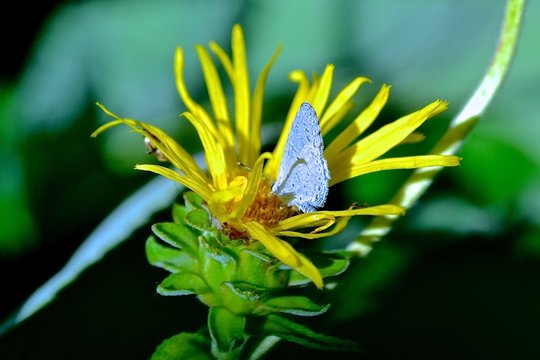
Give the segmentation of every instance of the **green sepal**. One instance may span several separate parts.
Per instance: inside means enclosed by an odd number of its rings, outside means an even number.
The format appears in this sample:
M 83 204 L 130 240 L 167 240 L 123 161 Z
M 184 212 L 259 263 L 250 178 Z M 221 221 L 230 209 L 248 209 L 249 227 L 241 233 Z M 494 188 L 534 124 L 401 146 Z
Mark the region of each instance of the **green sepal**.
M 190 272 L 181 272 L 169 275 L 166 279 L 161 282 L 156 291 L 161 295 L 168 296 L 178 296 L 196 294 L 204 294 L 211 291 L 205 281 L 197 274 Z
M 193 233 L 193 231 L 184 225 L 180 224 L 166 222 L 152 225 L 152 231 L 162 240 L 172 246 L 183 250 L 191 256 L 196 258 L 198 250 L 198 242 L 197 235 Z
M 256 287 L 246 283 L 238 282 L 224 282 L 221 286 L 221 296 L 226 307 L 231 311 L 237 314 L 251 314 L 255 308 L 260 306 L 262 298 L 267 292 L 265 289 Z
M 238 315 L 222 307 L 212 307 L 209 309 L 208 320 L 208 327 L 212 342 L 211 350 L 214 356 L 219 359 L 233 359 L 238 357 L 245 342 L 246 338 L 244 331 L 246 320 L 244 316 Z
M 194 210 L 197 209 L 202 209 L 204 208 L 203 203 L 203 199 L 199 195 L 194 192 L 190 191 L 186 191 L 183 195 L 185 205 L 188 211 Z
M 329 304 L 322 306 L 313 303 L 309 298 L 301 296 L 280 296 L 278 297 L 271 297 L 263 301 L 263 304 L 257 308 L 254 312 L 255 315 L 266 315 L 272 313 L 284 313 L 299 316 L 316 316 L 324 313 L 330 308 Z
M 237 268 L 237 263 L 235 254 L 231 250 L 216 244 L 212 245 L 203 237 L 199 235 L 199 257 L 201 272 L 205 277 L 213 290 L 218 292 L 222 283 L 226 281 L 230 281 Z
M 323 278 L 336 276 L 344 272 L 348 268 L 350 261 L 346 253 L 342 251 L 334 252 L 312 252 L 306 251 L 302 253 L 305 253 L 319 270 Z M 311 283 L 311 280 L 296 271 L 291 271 L 289 283 L 290 286 L 296 286 L 305 285 Z
M 165 340 L 158 346 L 151 358 L 151 360 L 182 360 L 186 359 L 201 360 L 208 360 L 213 358 L 209 351 L 210 340 L 201 334 L 187 333 L 181 333 Z
M 201 231 L 205 231 L 212 230 L 212 224 L 209 215 L 207 211 L 203 209 L 195 209 L 188 212 L 185 217 L 185 223 L 190 226 L 197 230 Z
M 238 252 L 239 263 L 242 264 L 238 268 L 234 275 L 234 281 L 242 281 L 258 287 L 265 287 L 267 282 L 267 272 L 268 268 L 275 260 L 260 253 L 247 248 L 241 248 Z
M 188 209 L 184 206 L 175 203 L 174 205 L 173 203 L 172 213 L 172 217 L 174 222 L 179 224 L 183 224 L 185 221 L 185 217 L 188 213 Z
M 162 245 L 156 240 L 154 236 L 150 236 L 146 242 L 145 249 L 148 262 L 152 265 L 162 268 L 171 272 L 177 272 L 189 270 L 195 268 L 195 262 L 193 258 L 189 256 L 184 252 L 167 246 Z
M 321 350 L 338 351 L 359 351 L 355 342 L 317 333 L 305 326 L 278 315 L 272 314 L 264 317 L 250 317 L 246 325 L 246 333 L 250 335 L 259 336 L 276 336 L 285 340 L 299 344 L 308 347 Z

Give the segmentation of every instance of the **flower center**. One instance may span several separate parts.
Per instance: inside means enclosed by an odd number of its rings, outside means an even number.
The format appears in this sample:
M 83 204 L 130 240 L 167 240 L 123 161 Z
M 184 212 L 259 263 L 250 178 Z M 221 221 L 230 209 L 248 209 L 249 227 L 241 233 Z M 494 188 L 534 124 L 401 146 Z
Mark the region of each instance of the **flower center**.
M 267 178 L 260 180 L 258 192 L 254 200 L 249 206 L 242 217 L 240 223 L 251 221 L 255 221 L 267 228 L 271 228 L 275 226 L 281 221 L 299 213 L 295 208 L 282 204 L 281 198 L 271 192 L 271 181 Z M 234 224 L 225 222 L 223 226 L 222 230 L 229 238 L 234 239 L 248 238 L 247 232 Z

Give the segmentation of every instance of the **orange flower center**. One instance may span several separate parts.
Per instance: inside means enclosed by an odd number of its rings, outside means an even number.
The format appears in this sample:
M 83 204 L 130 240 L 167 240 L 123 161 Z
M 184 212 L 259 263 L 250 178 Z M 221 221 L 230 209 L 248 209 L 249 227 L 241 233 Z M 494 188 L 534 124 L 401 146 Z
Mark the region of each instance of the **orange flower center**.
M 281 221 L 290 217 L 298 214 L 296 208 L 282 204 L 281 198 L 271 192 L 271 181 L 268 179 L 262 179 L 259 185 L 258 192 L 254 200 L 250 205 L 242 217 L 241 222 L 255 221 L 261 224 L 267 228 L 271 228 L 275 226 Z M 227 223 L 223 223 L 222 231 L 231 239 L 244 239 L 248 238 L 247 232 L 234 224 L 225 222 Z

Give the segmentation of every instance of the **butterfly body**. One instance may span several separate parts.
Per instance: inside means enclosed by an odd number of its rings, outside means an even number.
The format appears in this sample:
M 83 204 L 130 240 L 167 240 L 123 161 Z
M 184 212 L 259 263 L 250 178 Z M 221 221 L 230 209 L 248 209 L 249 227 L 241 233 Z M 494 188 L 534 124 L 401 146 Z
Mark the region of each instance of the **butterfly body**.
M 327 162 L 323 155 L 324 147 L 318 118 L 314 109 L 309 103 L 304 102 L 297 113 L 291 126 L 281 162 L 276 182 L 272 185 L 272 192 L 280 197 L 287 205 L 296 207 L 303 212 L 312 212 L 324 206 L 328 193 L 328 184 L 330 177 Z

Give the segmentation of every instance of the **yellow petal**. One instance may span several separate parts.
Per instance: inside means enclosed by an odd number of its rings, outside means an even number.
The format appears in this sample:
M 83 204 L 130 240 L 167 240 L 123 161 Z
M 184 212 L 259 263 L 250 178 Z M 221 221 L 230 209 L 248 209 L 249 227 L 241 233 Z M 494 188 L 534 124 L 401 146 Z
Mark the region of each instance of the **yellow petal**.
M 341 164 L 336 167 L 329 182 L 329 186 L 332 186 L 340 182 L 362 175 L 373 172 L 397 169 L 410 169 L 433 166 L 458 166 L 460 160 L 457 156 L 435 155 L 424 155 L 422 156 L 416 156 L 392 158 L 372 161 L 367 163 L 353 164 Z
M 234 78 L 233 86 L 234 94 L 235 113 L 236 125 L 236 132 L 238 147 L 238 153 L 239 161 L 247 166 L 252 167 L 255 159 L 258 154 L 253 154 L 250 144 L 250 91 L 245 44 L 242 29 L 238 24 L 233 27 L 232 40 L 233 66 Z
M 228 76 L 232 83 L 234 80 L 234 74 L 232 62 L 230 58 L 224 50 L 216 43 L 212 41 L 209 46 L 210 46 L 211 51 L 217 56 L 225 70 Z
M 256 222 L 248 222 L 243 224 L 250 235 L 250 236 L 262 243 L 268 251 L 280 261 L 294 269 L 308 278 L 320 289 L 323 287 L 323 280 L 319 271 L 306 257 L 299 253 L 288 243 L 271 234 L 260 224 Z
M 269 72 L 281 51 L 281 47 L 279 47 L 264 68 L 258 78 L 255 88 L 253 96 L 251 119 L 250 140 L 251 150 L 250 162 L 255 160 L 251 158 L 256 156 L 261 152 L 261 129 L 262 113 L 264 89 Z
M 330 172 L 333 174 L 337 168 L 346 164 L 355 164 L 366 163 L 379 157 L 398 144 L 421 125 L 428 119 L 443 111 L 447 108 L 447 102 L 439 100 L 437 100 L 422 109 L 399 119 L 385 126 L 361 140 L 338 155 L 334 157 L 327 157 Z
M 150 141 L 152 145 L 162 153 L 172 164 L 186 175 L 200 182 L 207 182 L 206 176 L 187 151 L 158 127 L 142 122 L 130 119 L 121 119 L 116 115 L 111 112 L 102 105 L 97 105 L 108 115 L 117 119 L 102 126 L 95 131 L 91 136 L 95 136 L 109 128 L 120 124 L 124 124 L 128 126 L 134 131 L 139 133 Z
M 304 233 L 293 231 L 281 231 L 276 234 L 278 236 L 283 236 L 300 238 L 309 239 L 315 239 L 327 237 L 332 236 L 343 231 L 346 227 L 351 217 L 343 217 L 336 221 L 335 225 L 330 231 L 324 232 L 316 232 Z
M 343 107 L 347 105 L 349 101 L 352 97 L 358 90 L 361 85 L 365 83 L 371 81 L 365 77 L 358 77 L 340 91 L 340 92 L 329 106 L 322 116 L 320 120 L 321 132 L 324 135 L 328 133 L 338 122 L 339 118 L 334 117 Z
M 421 133 L 417 132 L 413 132 L 415 133 L 412 133 L 403 140 L 400 144 L 409 144 L 422 142 L 425 138 L 425 135 Z
M 196 49 L 200 60 L 208 90 L 210 100 L 214 111 L 214 115 L 217 122 L 218 128 L 224 140 L 225 149 L 224 149 L 228 156 L 235 157 L 234 138 L 227 108 L 227 104 L 222 85 L 216 68 L 207 51 L 201 46 L 197 46 Z
M 205 151 L 205 157 L 210 175 L 212 176 L 213 182 L 217 190 L 221 190 L 227 188 L 228 183 L 227 178 L 225 157 L 222 149 L 215 140 L 207 124 L 199 118 L 188 112 L 183 114 L 192 124 L 196 129 L 203 145 Z
M 185 186 L 200 195 L 204 200 L 209 201 L 212 191 L 206 183 L 202 183 L 194 180 L 186 176 L 182 176 L 182 175 L 168 168 L 159 165 L 145 164 L 137 165 L 136 164 L 135 169 L 153 172 L 168 178 L 181 184 Z
M 259 190 L 259 185 L 262 175 L 263 164 L 265 159 L 271 158 L 271 154 L 267 152 L 260 155 L 255 164 L 253 168 L 247 181 L 247 184 L 245 188 L 244 195 L 238 203 L 230 216 L 234 219 L 241 218 L 244 214 L 248 207 L 252 204 L 256 197 Z
M 332 82 L 333 77 L 334 65 L 328 64 L 325 69 L 318 85 L 317 90 L 312 99 L 311 104 L 319 117 L 322 114 L 325 108 L 330 93 Z
M 324 155 L 328 161 L 332 160 L 344 149 L 348 146 L 370 126 L 377 117 L 382 109 L 385 105 L 389 96 L 390 86 L 383 84 L 380 90 L 369 106 L 364 109 L 353 121 L 349 126 L 336 137 L 324 151 Z

